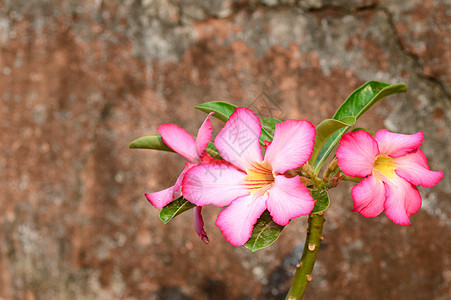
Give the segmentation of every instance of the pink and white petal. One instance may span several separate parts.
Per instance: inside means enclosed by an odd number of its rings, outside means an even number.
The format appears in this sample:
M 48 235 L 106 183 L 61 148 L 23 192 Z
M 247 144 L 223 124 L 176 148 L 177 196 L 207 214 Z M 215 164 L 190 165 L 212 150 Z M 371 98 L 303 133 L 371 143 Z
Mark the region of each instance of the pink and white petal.
M 209 242 L 209 240 L 207 234 L 204 229 L 204 224 L 201 212 L 202 211 L 202 207 L 200 206 L 195 206 L 193 210 L 194 221 L 194 225 L 196 232 L 201 240 L 208 244 Z
M 395 170 L 396 174 L 403 178 L 414 185 L 419 186 L 427 187 L 431 187 L 435 185 L 442 179 L 443 175 L 443 171 L 431 171 L 428 165 L 426 157 L 422 150 L 418 149 L 417 151 L 393 159 L 395 166 Z
M 268 192 L 268 200 L 266 201 L 266 205 L 275 223 L 284 226 L 288 224 L 290 220 L 300 216 L 309 214 L 314 208 L 315 201 L 308 190 L 305 185 L 301 183 L 299 176 L 288 178 L 282 175 L 275 176 L 274 186 Z
M 173 196 L 175 192 L 174 186 L 173 186 L 164 190 L 152 193 L 145 193 L 145 196 L 147 199 L 155 208 L 160 209 L 162 208 L 177 198 Z
M 192 167 L 184 176 L 182 187 L 182 194 L 187 200 L 199 206 L 211 204 L 222 207 L 231 204 L 229 203 L 238 197 L 249 194 L 249 191 L 245 187 L 244 178 L 246 174 L 229 165 L 221 164 L 203 164 Z
M 261 123 L 257 116 L 249 109 L 242 107 L 236 108 L 223 128 L 215 138 L 215 144 L 221 156 L 227 161 L 238 167 L 244 171 L 252 165 L 250 164 L 256 161 L 261 162 L 262 160 L 262 154 L 259 140 L 261 133 Z
M 375 133 L 375 140 L 377 141 L 380 153 L 388 155 L 392 157 L 398 157 L 406 154 L 413 151 L 418 148 L 421 144 L 424 136 L 422 131 L 412 135 L 400 134 L 391 132 L 386 129 L 382 129 Z
M 371 174 L 376 157 L 379 153 L 377 143 L 369 133 L 363 130 L 359 130 L 359 131 L 348 133 L 342 136 L 339 146 L 336 152 L 337 160 L 339 167 L 346 175 L 356 177 L 365 177 Z
M 161 135 L 163 142 L 174 151 L 187 159 L 192 162 L 196 162 L 198 160 L 198 156 L 196 150 L 196 143 L 194 137 L 191 135 L 184 129 L 174 124 L 170 123 L 159 125 L 158 130 Z
M 354 207 L 351 211 L 358 212 L 365 217 L 374 217 L 380 214 L 384 210 L 385 194 L 385 186 L 383 182 L 379 180 L 374 176 L 370 175 L 362 180 L 361 182 L 353 187 L 351 191 L 351 194 L 354 201 Z
M 216 225 L 220 228 L 221 232 L 229 243 L 235 246 L 242 246 L 247 242 L 252 235 L 253 227 L 261 215 L 266 209 L 265 201 L 267 197 L 266 195 L 256 199 L 254 199 L 253 195 L 246 195 L 248 196 L 243 196 L 236 199 L 226 208 L 219 214 L 216 221 Z
M 386 200 L 384 205 L 385 213 L 390 220 L 399 225 L 410 225 L 409 217 L 415 213 L 420 209 L 422 201 L 421 196 L 417 188 L 402 178 L 395 175 L 391 180 L 385 183 L 386 189 Z
M 309 160 L 314 148 L 314 140 L 316 133 L 315 127 L 308 121 L 288 120 L 275 125 L 275 132 L 273 141 L 267 148 L 264 160 L 270 164 L 274 172 L 281 174 L 288 170 L 296 169 L 304 164 Z
M 215 112 L 211 112 L 206 118 L 205 120 L 199 129 L 198 132 L 196 139 L 196 148 L 197 156 L 200 158 L 207 147 L 212 137 L 212 131 L 213 133 L 212 124 L 209 118 Z

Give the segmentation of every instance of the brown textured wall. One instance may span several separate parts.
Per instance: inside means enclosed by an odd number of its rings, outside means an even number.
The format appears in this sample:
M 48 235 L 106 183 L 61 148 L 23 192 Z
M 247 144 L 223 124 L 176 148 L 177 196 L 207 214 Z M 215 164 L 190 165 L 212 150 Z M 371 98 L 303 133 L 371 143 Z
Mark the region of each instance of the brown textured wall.
M 142 194 L 170 186 L 182 168 L 182 159 L 173 154 L 127 149 L 128 143 L 137 137 L 154 133 L 162 122 L 175 122 L 194 134 L 205 115 L 191 108 L 198 103 L 211 100 L 224 100 L 248 106 L 264 92 L 282 111 L 282 118 L 308 119 L 315 124 L 332 115 L 344 98 L 365 81 L 406 82 L 409 86 L 409 93 L 395 96 L 375 106 L 371 115 L 364 116 L 358 124 L 377 130 L 384 127 L 403 133 L 425 132 L 424 150 L 432 168 L 445 170 L 445 178 L 433 189 L 422 189 L 423 208 L 411 218 L 413 226 L 405 227 L 392 224 L 384 215 L 369 220 L 351 211 L 350 183 L 331 191 L 332 204 L 327 213 L 325 238 L 307 295 L 307 299 L 448 299 L 451 283 L 450 114 L 451 80 L 451 4 L 445 0 L 410 1 L 398 0 L 215 1 L 171 0 L 88 1 L 4 0 L 0 2 L 0 239 L 0 299 L 283 299 L 300 252 L 305 234 L 305 218 L 293 221 L 276 244 L 254 254 L 228 244 L 214 225 L 216 207 L 205 208 L 206 229 L 212 242 L 205 246 L 192 230 L 191 214 L 182 215 L 166 226 L 158 220 L 158 211 L 148 204 Z

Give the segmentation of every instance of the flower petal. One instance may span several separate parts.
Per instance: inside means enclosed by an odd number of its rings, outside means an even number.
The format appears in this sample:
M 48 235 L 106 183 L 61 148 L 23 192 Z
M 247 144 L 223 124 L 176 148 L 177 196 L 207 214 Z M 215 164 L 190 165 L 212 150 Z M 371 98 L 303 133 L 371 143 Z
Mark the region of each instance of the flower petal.
M 257 116 L 249 109 L 242 107 L 236 108 L 223 128 L 215 138 L 215 144 L 221 156 L 227 161 L 238 167 L 244 171 L 255 161 L 261 162 L 263 160 L 259 140 L 261 133 L 261 123 Z
M 236 199 L 226 208 L 219 214 L 216 221 L 216 225 L 218 226 L 228 242 L 235 246 L 240 246 L 246 243 L 252 235 L 253 226 L 261 215 L 266 209 L 265 201 L 268 196 L 263 196 L 254 200 L 253 195 L 247 195 Z
M 395 173 L 406 180 L 414 185 L 419 185 L 425 187 L 431 187 L 435 185 L 442 179 L 443 175 L 443 171 L 431 171 L 428 165 L 427 159 L 422 150 L 418 149 L 416 152 L 410 153 L 400 157 L 394 158 L 395 166 Z
M 177 198 L 175 197 L 174 196 L 174 190 L 175 192 L 174 186 L 173 186 L 164 190 L 152 193 L 146 193 L 144 194 L 147 199 L 154 207 L 158 209 L 162 209 L 165 206 Z
M 300 121 L 296 120 L 288 120 L 281 123 L 276 124 L 274 138 L 271 144 L 269 145 L 265 154 L 265 159 L 271 166 L 274 172 L 281 174 L 288 170 L 295 169 L 306 163 L 309 159 L 313 151 L 314 144 L 314 140 L 316 132 L 315 127 L 309 122 L 304 120 Z
M 205 164 L 192 167 L 184 177 L 182 187 L 182 193 L 185 198 L 196 205 L 201 206 L 212 204 L 216 206 L 227 206 L 232 201 L 238 197 L 249 194 L 249 193 L 244 184 L 244 179 L 245 173 L 238 170 L 231 166 L 223 164 Z
M 296 218 L 300 216 L 309 214 L 313 210 L 315 201 L 314 200 L 306 186 L 301 183 L 299 176 L 288 178 L 282 175 L 277 175 L 275 179 L 274 187 L 268 191 L 268 199 L 266 202 L 267 207 L 274 221 L 278 224 L 283 226 L 288 224 L 291 219 Z
M 203 219 L 201 214 L 202 208 L 201 206 L 197 206 L 193 208 L 194 221 L 194 225 L 196 232 L 202 241 L 203 241 L 208 244 L 209 242 L 209 240 L 207 234 L 204 229 L 204 224 Z
M 206 118 L 205 120 L 199 129 L 198 132 L 196 139 L 196 148 L 197 156 L 201 158 L 204 151 L 207 147 L 212 137 L 212 131 L 213 133 L 212 124 L 209 118 L 215 112 L 211 112 Z
M 158 130 L 162 137 L 163 142 L 169 147 L 177 153 L 181 155 L 190 161 L 194 162 L 198 160 L 198 156 L 196 150 L 196 143 L 194 138 L 184 129 L 174 124 L 170 123 L 159 125 Z
M 376 157 L 379 153 L 378 146 L 376 142 L 370 134 L 363 130 L 359 130 L 359 131 L 348 133 L 342 136 L 339 147 L 336 152 L 337 161 L 340 168 L 347 176 L 356 176 L 365 177 L 370 174 L 371 174 Z
M 379 180 L 374 176 L 370 175 L 352 188 L 351 194 L 354 201 L 354 207 L 351 211 L 358 212 L 365 217 L 374 217 L 380 214 L 384 210 L 385 194 L 385 187 L 383 182 Z
M 390 181 L 386 182 L 386 200 L 384 206 L 387 217 L 395 223 L 401 225 L 410 225 L 409 217 L 420 209 L 422 200 L 417 188 L 399 176 L 394 176 Z
M 158 209 L 162 208 L 177 198 L 181 196 L 180 189 L 184 177 L 186 173 L 194 164 L 187 162 L 186 161 L 184 169 L 178 177 L 175 185 L 164 190 L 158 192 L 150 193 L 145 193 L 145 196 L 152 205 Z
M 386 128 L 375 132 L 375 140 L 377 141 L 379 149 L 381 154 L 385 154 L 394 157 L 398 157 L 406 154 L 418 148 L 421 144 L 423 140 L 423 132 L 421 131 L 417 133 L 412 135 L 408 135 L 389 132 Z

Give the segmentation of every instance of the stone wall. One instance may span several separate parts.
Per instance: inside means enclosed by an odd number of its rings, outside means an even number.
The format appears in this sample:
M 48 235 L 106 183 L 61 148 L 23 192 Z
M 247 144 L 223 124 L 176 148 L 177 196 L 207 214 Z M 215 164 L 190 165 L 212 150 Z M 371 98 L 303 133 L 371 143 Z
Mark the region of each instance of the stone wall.
M 448 299 L 451 283 L 450 117 L 451 81 L 451 4 L 449 0 L 406 1 L 402 0 L 210 1 L 178 0 L 81 0 L 2 0 L 0 4 L 0 208 L 0 299 L 283 299 L 302 249 L 305 235 L 305 217 L 291 222 L 275 245 L 255 253 L 227 244 L 214 224 L 219 208 L 204 208 L 206 227 L 211 243 L 207 246 L 198 239 L 192 227 L 191 214 L 186 213 L 165 226 L 158 219 L 158 211 L 149 205 L 142 194 L 170 186 L 183 167 L 183 160 L 174 154 L 128 149 L 128 143 L 138 137 L 155 133 L 159 123 L 174 122 L 194 134 L 206 115 L 191 108 L 204 101 L 219 100 L 251 106 L 264 97 L 274 103 L 278 118 L 308 119 L 315 124 L 331 116 L 348 94 L 368 80 L 408 83 L 409 93 L 394 96 L 378 104 L 358 123 L 375 131 L 382 128 L 408 134 L 423 130 L 426 136 L 422 147 L 433 169 L 446 171 L 443 180 L 433 189 L 421 189 L 423 208 L 411 218 L 413 226 L 397 226 L 384 216 L 368 219 L 350 211 L 353 205 L 349 192 L 352 185 L 346 183 L 331 191 L 332 203 L 327 213 L 325 237 L 306 299 Z

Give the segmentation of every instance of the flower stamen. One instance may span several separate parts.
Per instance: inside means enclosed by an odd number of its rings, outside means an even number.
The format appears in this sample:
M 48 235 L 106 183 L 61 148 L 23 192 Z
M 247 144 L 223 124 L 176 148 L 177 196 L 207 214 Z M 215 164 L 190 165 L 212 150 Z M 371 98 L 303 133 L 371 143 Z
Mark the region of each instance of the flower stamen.
M 392 158 L 387 155 L 383 154 L 379 154 L 376 158 L 373 169 L 373 175 L 378 179 L 382 181 L 393 178 L 395 175 L 395 163 L 394 163 Z

